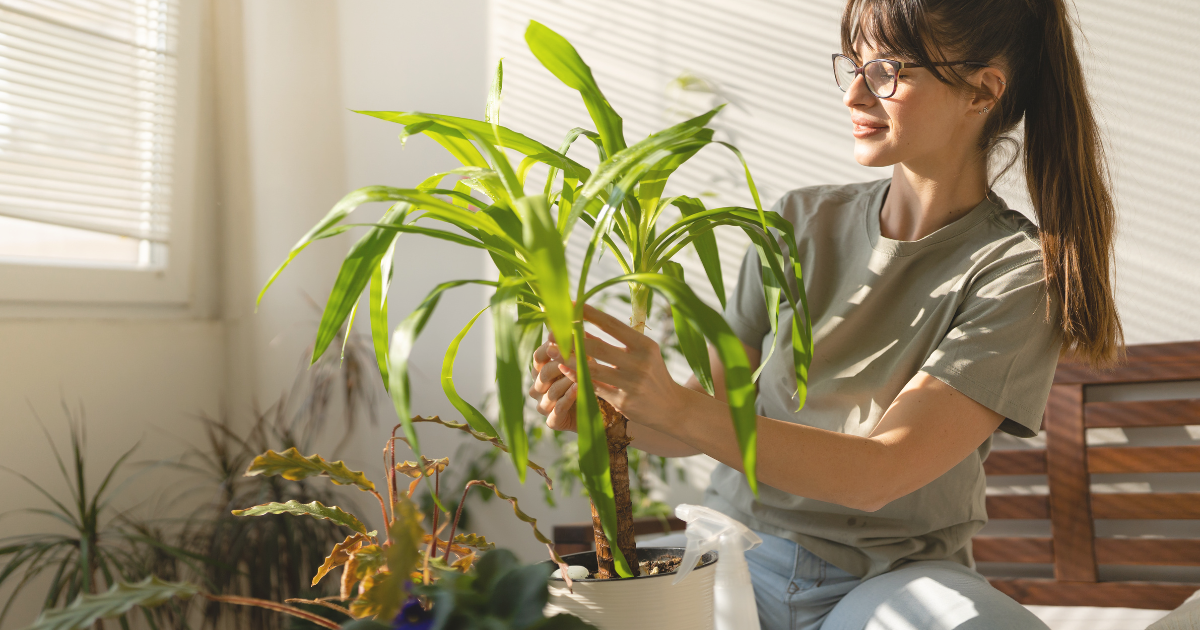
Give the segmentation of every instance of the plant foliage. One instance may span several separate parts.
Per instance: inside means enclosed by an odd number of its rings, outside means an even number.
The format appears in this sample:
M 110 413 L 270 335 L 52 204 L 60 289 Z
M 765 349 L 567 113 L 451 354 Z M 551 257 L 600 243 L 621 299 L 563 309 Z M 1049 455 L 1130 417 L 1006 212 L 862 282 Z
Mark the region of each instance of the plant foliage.
M 698 299 L 671 258 L 686 246 L 694 248 L 719 296 L 725 295 L 712 230 L 726 226 L 744 230 L 756 247 L 762 268 L 765 301 L 774 333 L 782 299 L 793 309 L 791 344 L 799 404 L 803 406 L 812 351 L 812 334 L 791 224 L 763 208 L 751 175 L 736 147 L 714 140 L 710 122 L 720 107 L 672 126 L 630 145 L 623 136 L 623 121 L 605 97 L 587 65 L 566 39 L 538 22 L 531 22 L 524 37 L 535 57 L 557 78 L 580 94 L 596 130 L 571 130 L 556 150 L 498 123 L 503 66 L 498 66 L 483 121 L 420 112 L 366 111 L 361 113 L 404 126 L 401 138 L 422 134 L 443 146 L 463 167 L 434 175 L 412 188 L 372 186 L 351 192 L 297 243 L 262 292 L 311 242 L 347 231 L 349 215 L 363 203 L 385 201 L 394 205 L 350 249 L 336 279 L 319 326 L 313 360 L 319 359 L 367 290 L 377 360 L 410 444 L 420 452 L 413 425 L 407 363 L 414 342 L 431 317 L 443 292 L 466 284 L 493 287 L 489 309 L 495 333 L 498 427 L 455 392 L 452 371 L 460 340 L 479 317 L 475 316 L 447 351 L 441 380 L 445 393 L 476 434 L 503 438 L 518 475 L 524 481 L 529 451 L 523 416 L 524 380 L 533 348 L 541 343 L 544 327 L 554 334 L 566 354 L 583 352 L 582 306 L 608 286 L 628 285 L 636 328 L 640 328 L 655 293 L 670 303 L 683 354 L 710 392 L 712 385 L 706 343 L 714 347 L 723 365 L 731 417 L 749 486 L 757 491 L 755 379 L 742 346 L 720 313 Z M 392 277 L 391 254 L 400 236 L 418 234 L 486 251 L 499 272 L 497 279 L 460 280 L 441 284 L 388 336 L 386 288 Z M 604 427 L 586 361 L 579 361 L 578 434 L 580 471 L 622 576 L 632 575 L 615 542 L 617 524 Z M 697 197 L 663 196 L 670 176 L 698 152 L 707 146 L 726 147 L 743 164 L 754 207 L 707 208 Z M 565 251 L 580 221 L 588 226 L 580 277 L 572 287 Z M 565 155 L 581 136 L 594 144 L 601 163 L 591 171 Z M 610 252 L 625 273 L 589 283 L 590 269 L 602 250 Z M 544 189 L 528 193 L 524 178 L 535 163 L 549 168 Z M 679 208 L 682 217 L 670 224 L 663 219 L 668 208 Z M 513 151 L 524 157 L 515 169 L 508 159 Z

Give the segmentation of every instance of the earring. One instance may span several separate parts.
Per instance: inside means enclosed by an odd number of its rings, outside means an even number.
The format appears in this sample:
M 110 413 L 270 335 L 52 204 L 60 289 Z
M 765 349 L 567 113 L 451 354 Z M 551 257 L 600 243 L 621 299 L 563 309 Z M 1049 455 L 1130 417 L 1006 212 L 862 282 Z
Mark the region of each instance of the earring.
M 986 114 L 989 110 L 990 109 L 986 106 L 979 112 L 980 114 L 981 115 Z

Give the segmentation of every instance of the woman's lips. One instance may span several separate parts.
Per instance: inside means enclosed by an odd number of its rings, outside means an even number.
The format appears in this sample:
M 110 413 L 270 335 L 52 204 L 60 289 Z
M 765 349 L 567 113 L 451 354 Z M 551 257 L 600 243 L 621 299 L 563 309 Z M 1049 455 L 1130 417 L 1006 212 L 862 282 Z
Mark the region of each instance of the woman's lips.
M 868 124 L 855 123 L 852 132 L 853 136 L 860 139 L 870 137 L 884 132 L 889 128 L 886 126 L 879 126 Z

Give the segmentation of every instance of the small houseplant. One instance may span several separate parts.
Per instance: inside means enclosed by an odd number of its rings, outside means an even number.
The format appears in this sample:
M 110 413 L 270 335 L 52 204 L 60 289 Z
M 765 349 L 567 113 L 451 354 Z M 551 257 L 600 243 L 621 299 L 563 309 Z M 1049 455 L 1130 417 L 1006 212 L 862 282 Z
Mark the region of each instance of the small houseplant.
M 370 530 L 357 515 L 321 502 L 274 501 L 231 512 L 236 517 L 267 517 L 284 514 L 330 524 L 348 536 L 336 543 L 310 580 L 314 588 L 334 570 L 341 569 L 339 594 L 313 599 L 290 598 L 282 602 L 250 596 L 209 593 L 194 584 L 165 582 L 154 574 L 139 582 L 109 580 L 111 588 L 102 594 L 82 594 L 63 609 L 46 611 L 28 630 L 84 630 L 101 618 L 126 617 L 137 606 L 151 627 L 156 627 L 150 609 L 199 595 L 215 604 L 233 604 L 283 613 L 327 629 L 440 630 L 444 628 L 492 628 L 496 630 L 586 630 L 595 628 L 569 614 L 543 615 L 549 596 L 547 581 L 552 568 L 548 563 L 519 567 L 514 556 L 478 535 L 459 530 L 463 503 L 472 488 L 481 487 L 510 504 L 516 517 L 530 525 L 534 536 L 548 547 L 555 562 L 563 569 L 567 567 L 538 528 L 536 520 L 522 512 L 516 499 L 501 492 L 494 484 L 477 478 L 465 481 L 455 515 L 440 521 L 441 509 L 434 509 L 432 519 L 426 520 L 411 498 L 423 480 L 432 480 L 436 498 L 449 458 L 396 462 L 395 442 L 407 440 L 394 434 L 385 445 L 385 489 L 381 489 L 362 472 L 349 469 L 341 460 L 331 462 L 318 455 L 304 456 L 294 447 L 281 452 L 268 451 L 254 458 L 245 471 L 247 477 L 279 477 L 296 483 L 318 477 L 371 494 L 379 502 L 384 532 Z M 504 450 L 502 441 L 470 430 L 468 425 L 446 422 L 435 416 L 410 421 L 438 423 Z M 298 606 L 317 607 L 335 612 L 345 625 Z M 549 483 L 549 478 L 537 463 L 526 463 Z M 262 545 L 260 554 L 279 554 L 271 545 Z
M 320 323 L 312 360 L 318 359 L 355 311 L 363 291 L 368 293 L 371 329 L 378 365 L 410 444 L 419 454 L 419 442 L 413 428 L 407 363 L 411 349 L 446 290 L 469 284 L 493 287 L 490 305 L 475 315 L 447 347 L 441 381 L 446 396 L 475 432 L 503 441 L 522 482 L 529 462 L 523 410 L 525 368 L 548 328 L 567 355 L 584 353 L 583 305 L 607 287 L 626 284 L 630 293 L 633 329 L 642 331 L 655 292 L 669 302 L 683 354 L 706 390 L 713 391 L 706 341 L 714 346 L 723 364 L 732 419 L 750 488 L 755 489 L 756 426 L 754 377 L 741 343 L 718 312 L 702 302 L 683 280 L 683 268 L 671 259 L 690 244 L 700 256 L 708 280 L 723 303 L 725 295 L 713 229 L 727 225 L 744 230 L 757 249 L 763 269 L 764 297 L 774 331 L 782 299 L 795 311 L 790 338 L 800 406 L 804 401 L 813 340 L 791 224 L 777 214 L 764 211 L 748 168 L 736 147 L 716 140 L 708 124 L 720 107 L 627 145 L 621 119 L 603 95 L 590 70 L 567 40 L 538 22 L 531 22 L 524 36 L 535 57 L 562 82 L 580 93 L 596 130 L 572 129 L 555 149 L 498 124 L 503 65 L 498 65 L 483 121 L 418 112 L 366 111 L 362 113 L 403 125 L 401 140 L 421 133 L 439 143 L 463 164 L 459 169 L 435 174 L 411 189 L 375 185 L 351 192 L 298 242 L 264 288 L 310 243 L 352 229 L 346 218 L 362 203 L 385 201 L 395 204 L 355 243 L 341 265 Z M 596 397 L 585 359 L 579 361 L 577 414 L 580 469 L 592 502 L 600 573 L 613 577 L 636 576 L 624 417 Z M 401 235 L 422 235 L 486 251 L 498 271 L 497 279 L 466 279 L 440 284 L 391 333 L 388 320 L 387 293 L 393 278 L 392 253 Z M 728 148 L 742 162 L 755 208 L 731 207 L 709 209 L 695 196 L 663 196 L 669 177 L 695 154 L 710 144 Z M 499 428 L 456 392 L 452 371 L 460 342 L 480 316 L 489 309 L 494 326 Z M 599 165 L 593 172 L 565 155 L 578 138 L 587 138 L 598 151 Z M 624 274 L 596 282 L 588 274 L 601 250 L 611 252 Z M 580 276 L 572 288 L 566 257 L 567 247 L 586 247 Z M 528 169 L 539 163 L 550 167 L 543 187 L 531 193 L 525 189 Z M 592 228 L 586 241 L 570 242 L 580 222 Z M 666 225 L 664 210 L 677 207 L 681 218 Z M 524 156 L 515 169 L 508 159 L 511 151 Z

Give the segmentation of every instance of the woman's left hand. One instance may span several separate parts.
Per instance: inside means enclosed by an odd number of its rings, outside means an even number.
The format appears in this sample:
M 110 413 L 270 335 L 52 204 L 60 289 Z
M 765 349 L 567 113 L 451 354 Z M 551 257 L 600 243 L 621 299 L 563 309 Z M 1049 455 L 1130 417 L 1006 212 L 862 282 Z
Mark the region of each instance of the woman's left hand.
M 684 388 L 671 377 L 656 342 L 617 319 L 586 304 L 582 307 L 584 320 L 592 323 L 625 346 L 615 346 L 590 335 L 584 340 L 589 370 L 596 393 L 632 421 L 654 428 L 661 428 L 668 424 L 671 417 L 677 415 L 683 403 Z M 558 367 L 572 381 L 577 380 L 576 366 L 577 354 Z

